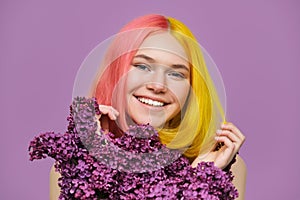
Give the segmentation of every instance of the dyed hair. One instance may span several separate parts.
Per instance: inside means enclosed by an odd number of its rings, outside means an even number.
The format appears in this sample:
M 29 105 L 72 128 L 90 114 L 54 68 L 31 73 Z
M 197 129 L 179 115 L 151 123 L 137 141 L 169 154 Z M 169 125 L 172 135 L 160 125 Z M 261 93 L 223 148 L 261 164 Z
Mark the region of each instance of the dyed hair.
M 223 109 L 221 105 L 215 88 L 208 72 L 206 66 L 201 50 L 196 39 L 188 28 L 184 24 L 177 20 L 159 15 L 146 15 L 132 21 L 123 27 L 110 46 L 108 50 L 103 63 L 105 70 L 99 74 L 92 90 L 92 96 L 96 97 L 99 104 L 108 105 L 114 105 L 120 114 L 119 119 L 120 127 L 128 127 L 126 121 L 126 112 L 124 104 L 125 92 L 126 84 L 119 84 L 122 79 L 130 69 L 132 60 L 144 40 L 149 36 L 159 32 L 168 31 L 173 35 L 184 48 L 189 60 L 191 71 L 190 83 L 192 88 L 184 106 L 184 110 L 171 120 L 168 128 L 164 128 L 159 131 L 160 140 L 170 148 L 177 149 L 185 149 L 184 155 L 192 161 L 200 152 L 212 150 L 214 143 L 214 137 L 216 129 L 216 120 L 215 113 L 219 113 L 225 122 Z M 111 122 L 110 126 L 111 132 L 120 132 L 120 130 L 115 122 Z M 113 94 L 117 91 L 117 95 Z

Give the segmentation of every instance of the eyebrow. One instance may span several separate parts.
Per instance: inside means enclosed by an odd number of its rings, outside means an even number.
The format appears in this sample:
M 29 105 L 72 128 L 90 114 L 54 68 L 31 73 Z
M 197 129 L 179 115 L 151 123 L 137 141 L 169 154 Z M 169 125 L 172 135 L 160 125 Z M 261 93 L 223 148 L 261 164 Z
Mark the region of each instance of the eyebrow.
M 146 60 L 151 63 L 157 62 L 155 61 L 156 60 L 144 54 L 139 54 L 134 57 L 135 58 L 142 58 Z M 190 72 L 190 70 L 186 65 L 180 64 L 175 64 L 171 66 L 172 68 L 179 69 L 184 69 L 189 72 Z
M 137 55 L 133 58 L 142 58 L 150 62 L 154 62 L 156 61 L 152 58 L 148 56 L 143 54 L 138 54 L 140 55 Z

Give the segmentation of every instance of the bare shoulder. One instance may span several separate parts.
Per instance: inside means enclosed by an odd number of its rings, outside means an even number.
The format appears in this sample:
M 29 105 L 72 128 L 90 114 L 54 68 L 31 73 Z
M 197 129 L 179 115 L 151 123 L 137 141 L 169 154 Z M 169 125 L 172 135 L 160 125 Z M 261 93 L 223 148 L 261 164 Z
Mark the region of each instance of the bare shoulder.
M 245 161 L 243 160 L 241 156 L 237 155 L 236 160 L 237 161 L 233 164 L 231 169 L 234 176 L 233 183 L 237 189 L 239 193 L 239 198 L 236 199 L 238 200 L 243 200 L 245 197 L 246 181 L 247 173 L 247 169 Z
M 236 161 L 232 166 L 232 170 L 233 170 L 243 173 L 247 173 L 247 169 L 246 164 L 242 157 L 238 155 L 236 157 Z
M 60 173 L 56 172 L 55 169 L 54 164 L 51 168 L 49 178 L 49 199 L 52 200 L 57 200 L 59 196 L 60 192 L 60 187 L 58 185 L 58 180 L 61 176 Z

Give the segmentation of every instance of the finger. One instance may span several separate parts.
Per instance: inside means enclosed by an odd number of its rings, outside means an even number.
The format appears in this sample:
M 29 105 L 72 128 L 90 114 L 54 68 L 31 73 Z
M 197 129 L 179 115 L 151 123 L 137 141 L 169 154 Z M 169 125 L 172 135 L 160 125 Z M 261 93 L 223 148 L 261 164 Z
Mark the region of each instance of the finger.
M 232 152 L 236 151 L 237 152 L 236 146 L 235 143 L 232 142 L 228 137 L 224 136 L 218 136 L 215 138 L 217 141 L 218 142 L 223 142 L 225 146 L 221 147 L 223 148 L 226 147 L 227 151 Z
M 237 143 L 241 142 L 241 139 L 236 135 L 232 132 L 228 130 L 217 130 L 217 135 L 220 136 L 225 136 L 229 138 L 232 142 L 239 142 Z
M 102 109 L 106 111 L 110 111 L 114 113 L 115 115 L 119 115 L 119 113 L 114 107 L 110 106 L 103 105 L 99 105 L 99 109 L 101 110 Z
M 111 120 L 116 120 L 117 116 L 113 113 L 112 112 L 108 112 L 108 115 Z
M 118 116 L 119 116 L 119 112 L 115 109 L 112 107 L 112 109 L 115 115 Z
M 223 130 L 229 130 L 239 137 L 241 140 L 242 141 L 246 140 L 245 139 L 245 137 L 241 131 L 233 124 L 229 122 L 222 124 L 221 127 Z
M 111 106 L 106 106 L 106 107 L 109 111 L 110 112 L 114 114 L 115 116 L 119 116 L 119 112 L 114 108 Z
M 221 148 L 221 149 L 228 148 L 233 148 L 231 147 L 232 143 L 234 145 L 234 149 L 235 153 L 237 153 L 241 147 L 243 143 L 243 141 L 238 138 L 232 133 L 230 134 L 233 138 L 234 136 L 236 140 L 235 140 L 231 138 L 226 135 L 218 135 L 216 140 L 219 142 L 223 142 L 224 144 Z M 225 140 L 225 138 L 226 138 L 228 139 Z M 224 139 L 225 141 L 223 141 Z M 226 141 L 226 143 L 224 142 Z
M 220 149 L 218 151 L 218 155 L 215 161 L 216 166 L 223 169 L 224 168 L 228 165 L 228 164 L 233 158 L 236 153 L 235 146 L 233 142 L 231 142 L 231 141 L 228 137 L 224 136 L 219 136 L 215 139 L 219 142 L 225 143 L 224 144 L 224 146 Z
M 111 120 L 116 120 L 117 116 L 119 116 L 119 112 L 117 111 L 112 107 L 111 106 L 99 105 L 99 109 L 103 115 L 108 115 Z

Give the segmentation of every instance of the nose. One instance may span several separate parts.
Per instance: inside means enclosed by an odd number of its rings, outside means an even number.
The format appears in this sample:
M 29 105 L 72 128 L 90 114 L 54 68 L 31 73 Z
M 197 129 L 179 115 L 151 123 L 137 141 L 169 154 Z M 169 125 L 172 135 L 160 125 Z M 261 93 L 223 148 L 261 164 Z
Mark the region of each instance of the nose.
M 153 75 L 152 80 L 146 84 L 146 88 L 153 91 L 155 93 L 163 93 L 167 91 L 166 80 L 164 74 L 165 73 L 155 73 L 157 74 Z
M 155 82 L 151 82 L 146 84 L 147 89 L 151 90 L 155 93 L 165 93 L 167 91 L 167 87 L 164 85 L 160 83 Z

